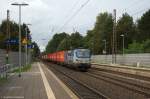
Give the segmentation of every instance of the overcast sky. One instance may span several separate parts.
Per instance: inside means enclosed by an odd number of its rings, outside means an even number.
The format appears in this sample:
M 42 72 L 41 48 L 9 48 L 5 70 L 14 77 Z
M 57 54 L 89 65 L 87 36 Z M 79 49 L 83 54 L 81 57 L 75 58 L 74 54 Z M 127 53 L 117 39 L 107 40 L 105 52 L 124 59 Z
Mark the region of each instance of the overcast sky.
M 40 47 L 41 50 L 44 50 L 45 47 L 52 36 L 57 32 L 67 32 L 71 33 L 75 28 L 75 30 L 80 32 L 82 35 L 86 35 L 86 31 L 93 28 L 96 18 L 97 15 L 102 12 L 106 12 L 112 13 L 113 9 L 117 9 L 117 20 L 122 14 L 122 13 L 126 12 L 133 16 L 134 20 L 137 20 L 144 12 L 150 8 L 150 0 L 89 0 L 89 1 L 84 7 L 83 6 L 87 0 L 0 0 L 0 22 L 1 24 L 2 20 L 6 19 L 6 12 L 8 8 L 10 11 L 10 19 L 16 22 L 18 22 L 18 7 L 10 5 L 12 4 L 10 3 L 18 2 L 22 3 L 23 2 L 27 3 L 30 5 L 26 7 L 22 7 L 22 22 L 31 24 L 33 25 L 29 27 L 31 30 L 33 41 L 36 41 Z M 71 18 L 72 20 L 62 28 L 63 24 L 72 17 L 81 6 L 83 7 L 78 13 L 75 17 Z

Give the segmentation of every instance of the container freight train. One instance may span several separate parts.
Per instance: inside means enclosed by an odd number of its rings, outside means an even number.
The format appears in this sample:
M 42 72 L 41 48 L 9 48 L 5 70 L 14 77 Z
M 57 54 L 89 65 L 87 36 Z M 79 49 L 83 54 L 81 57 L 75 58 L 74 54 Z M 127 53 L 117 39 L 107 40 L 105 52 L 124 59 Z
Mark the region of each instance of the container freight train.
M 78 69 L 82 71 L 85 71 L 91 67 L 91 57 L 90 50 L 86 49 L 76 49 L 72 50 L 66 51 L 61 51 L 49 54 L 44 55 L 43 54 L 42 59 L 58 63 L 64 65 L 65 65 L 71 68 Z

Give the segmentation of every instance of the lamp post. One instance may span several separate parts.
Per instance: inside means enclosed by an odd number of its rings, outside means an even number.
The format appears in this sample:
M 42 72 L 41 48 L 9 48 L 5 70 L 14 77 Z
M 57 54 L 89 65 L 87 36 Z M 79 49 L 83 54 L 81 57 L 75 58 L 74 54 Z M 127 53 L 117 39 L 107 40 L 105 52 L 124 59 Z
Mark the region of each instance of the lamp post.
M 92 41 L 92 50 L 91 48 L 92 52 L 92 55 L 94 55 L 94 41 Z
M 122 37 L 123 46 L 121 47 L 123 47 L 122 51 L 123 57 L 124 55 L 124 34 L 119 35 Z
M 45 38 L 40 39 L 42 40 L 42 45 L 46 44 L 45 43 L 46 40 L 47 42 L 47 39 Z M 43 50 L 43 49 L 42 48 L 42 50 Z
M 21 77 L 21 7 L 24 6 L 28 6 L 28 4 L 24 3 L 13 3 L 10 5 L 18 6 L 19 8 L 19 77 Z
M 105 45 L 105 54 L 107 54 L 107 50 L 106 52 L 107 48 L 107 41 L 104 39 L 103 41 Z
M 107 42 L 105 38 L 103 41 L 105 45 L 105 61 L 107 64 Z
M 25 46 L 25 51 L 26 57 L 25 55 L 26 59 L 26 66 L 28 63 L 28 35 L 27 26 L 32 25 L 30 24 L 26 24 L 26 40 L 27 42 Z

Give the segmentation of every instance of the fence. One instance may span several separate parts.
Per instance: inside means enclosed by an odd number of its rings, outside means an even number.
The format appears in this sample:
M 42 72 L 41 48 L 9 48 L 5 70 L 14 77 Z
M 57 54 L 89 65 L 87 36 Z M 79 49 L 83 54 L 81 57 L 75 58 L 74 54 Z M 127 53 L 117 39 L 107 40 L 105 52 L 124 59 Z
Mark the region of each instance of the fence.
M 7 78 L 9 72 L 10 74 L 11 70 L 12 72 L 14 68 L 13 69 L 13 65 L 9 64 L 7 64 L 3 66 L 0 66 L 0 77 L 2 78 L 6 77 Z
M 135 66 L 139 66 L 137 65 L 141 66 L 145 66 L 148 67 L 146 66 L 150 67 L 150 53 L 145 53 L 143 54 L 125 54 L 124 56 L 122 55 L 117 55 L 116 58 L 116 64 L 126 65 Z M 112 55 L 95 55 L 93 56 L 92 57 L 92 62 L 102 64 L 111 64 L 112 62 Z
M 11 71 L 12 68 L 20 66 L 19 65 L 19 53 L 18 52 L 14 52 L 10 51 L 9 54 L 9 58 L 8 56 L 9 60 L 9 64 L 6 65 L 6 51 L 1 49 L 0 50 L 0 75 L 1 77 L 6 76 L 7 76 L 8 71 Z M 21 60 L 22 66 L 24 66 L 26 62 L 25 57 L 25 53 L 22 53 Z M 29 56 L 28 59 L 31 59 L 31 56 Z

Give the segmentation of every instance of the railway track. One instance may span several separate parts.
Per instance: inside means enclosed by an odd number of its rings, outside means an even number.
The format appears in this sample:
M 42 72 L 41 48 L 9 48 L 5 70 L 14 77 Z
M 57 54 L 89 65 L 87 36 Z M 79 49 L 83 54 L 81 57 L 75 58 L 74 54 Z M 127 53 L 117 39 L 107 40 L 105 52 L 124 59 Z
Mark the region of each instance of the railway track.
M 101 71 L 93 69 L 91 69 L 90 72 L 87 72 L 87 75 L 89 75 L 98 79 L 100 79 L 110 83 L 114 84 L 118 86 L 120 86 L 129 90 L 134 91 L 136 92 L 134 93 L 138 93 L 143 95 L 149 98 L 150 96 L 150 82 L 134 78 L 122 76 L 123 75 L 118 75 L 115 73 L 110 72 L 112 73 L 110 73 L 105 71 Z
M 51 67 L 53 68 L 49 67 L 47 68 L 51 69 L 62 81 L 64 81 L 65 84 L 69 86 L 74 93 L 81 99 L 109 99 L 109 98 L 105 96 L 98 91 L 92 88 L 78 80 L 67 74 L 63 71 L 58 69 L 56 65 L 54 66 Z M 53 65 L 55 64 L 51 64 Z
M 49 68 L 57 74 L 61 80 L 63 80 L 79 97 L 83 97 L 80 99 L 104 99 L 102 98 L 97 97 L 90 95 L 94 93 L 92 92 L 100 93 L 100 95 L 104 96 L 104 98 L 109 97 L 109 99 L 150 99 L 150 85 L 149 81 L 146 80 L 146 81 L 132 77 L 134 76 L 131 77 L 126 74 L 127 75 L 122 75 L 119 73 L 107 71 L 100 70 L 96 70 L 93 68 L 89 69 L 89 71 L 87 72 L 81 72 L 70 69 L 60 66 L 57 65 L 53 66 L 50 65 Z M 89 91 L 91 92 L 87 92 L 87 88 Z M 86 92 L 86 94 L 84 93 L 81 92 Z M 61 76 L 64 75 L 64 77 Z M 87 98 L 88 97 L 90 98 Z M 94 97 L 96 98 L 93 98 Z
M 92 69 L 98 70 L 101 71 L 105 71 L 118 74 L 123 75 L 128 77 L 128 76 L 139 79 L 150 81 L 150 69 L 146 68 L 138 68 L 134 67 L 120 66 L 116 66 L 102 65 L 96 65 L 94 64 Z
M 117 77 L 129 80 L 128 82 L 132 83 L 134 83 L 132 82 L 137 83 L 137 85 L 149 87 L 147 88 L 150 88 L 150 75 L 149 77 L 141 76 L 139 75 L 126 73 L 118 71 L 108 70 L 102 69 L 92 68 L 93 73 L 94 72 L 101 73 L 107 73 L 112 75 L 113 76 L 117 76 Z

